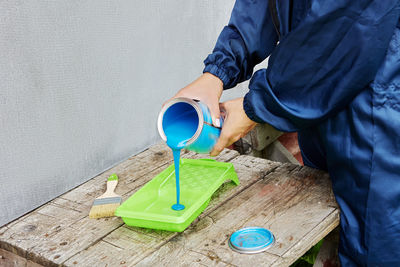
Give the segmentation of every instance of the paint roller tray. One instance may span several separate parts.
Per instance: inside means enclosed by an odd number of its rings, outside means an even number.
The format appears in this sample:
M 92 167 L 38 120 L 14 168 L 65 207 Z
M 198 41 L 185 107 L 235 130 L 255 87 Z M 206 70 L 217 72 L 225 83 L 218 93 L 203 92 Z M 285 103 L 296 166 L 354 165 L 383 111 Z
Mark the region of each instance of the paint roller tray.
M 227 180 L 232 180 L 236 185 L 240 184 L 232 163 L 218 162 L 211 159 L 180 159 L 180 203 L 184 205 L 185 209 L 178 211 L 172 209 L 171 206 L 176 203 L 176 190 L 174 164 L 171 165 L 146 184 L 128 199 L 116 210 L 115 215 L 120 216 L 127 225 L 178 232 L 185 230 L 193 221 L 207 206 L 214 192 Z

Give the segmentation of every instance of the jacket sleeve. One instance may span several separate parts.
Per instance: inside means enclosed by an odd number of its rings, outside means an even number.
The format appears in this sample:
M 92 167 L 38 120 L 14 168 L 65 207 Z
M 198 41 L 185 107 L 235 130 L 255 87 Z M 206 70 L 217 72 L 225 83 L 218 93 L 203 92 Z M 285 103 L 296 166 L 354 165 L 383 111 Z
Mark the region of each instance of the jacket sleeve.
M 281 131 L 294 131 L 314 125 L 331 116 L 349 104 L 374 78 L 383 61 L 399 17 L 399 1 L 363 0 L 358 1 L 350 0 L 333 1 L 313 0 L 306 16 L 300 24 L 282 39 L 271 55 L 268 68 L 255 72 L 249 86 L 250 90 L 246 95 L 244 101 L 244 108 L 247 115 L 253 120 L 259 122 L 268 122 Z
M 208 72 L 213 74 L 222 80 L 224 85 L 224 89 L 232 88 L 238 83 L 247 80 L 251 77 L 254 66 L 258 64 L 266 58 L 272 51 L 276 45 L 278 38 L 276 31 L 270 17 L 267 0 L 236 0 L 229 23 L 222 31 L 219 37 L 212 53 L 204 60 L 205 68 L 203 72 Z

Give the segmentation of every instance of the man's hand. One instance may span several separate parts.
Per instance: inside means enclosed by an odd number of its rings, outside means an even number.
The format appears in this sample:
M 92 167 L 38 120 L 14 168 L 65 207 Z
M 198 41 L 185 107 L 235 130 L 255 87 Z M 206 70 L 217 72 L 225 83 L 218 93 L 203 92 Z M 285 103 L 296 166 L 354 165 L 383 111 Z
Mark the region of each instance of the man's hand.
M 238 98 L 233 100 L 225 102 L 220 104 L 220 108 L 225 112 L 225 118 L 221 133 L 219 138 L 216 144 L 213 149 L 210 153 L 211 156 L 217 156 L 224 148 L 229 146 L 247 134 L 251 130 L 255 127 L 257 123 L 249 119 L 246 114 L 243 108 L 243 98 Z
M 184 97 L 199 100 L 208 106 L 210 110 L 211 115 L 214 126 L 220 127 L 220 115 L 219 100 L 221 96 L 223 89 L 223 84 L 221 80 L 217 77 L 209 73 L 205 73 L 193 82 L 180 90 L 173 98 L 180 97 Z

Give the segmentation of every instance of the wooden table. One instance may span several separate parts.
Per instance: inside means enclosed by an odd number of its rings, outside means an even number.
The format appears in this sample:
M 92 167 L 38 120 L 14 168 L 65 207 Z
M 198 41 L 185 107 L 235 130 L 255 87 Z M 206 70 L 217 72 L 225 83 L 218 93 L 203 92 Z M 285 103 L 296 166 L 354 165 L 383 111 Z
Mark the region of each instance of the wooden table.
M 233 163 L 241 183 L 238 187 L 229 182 L 225 183 L 214 195 L 208 207 L 190 227 L 181 233 L 145 229 L 126 226 L 119 217 L 96 219 L 89 219 L 88 215 L 93 199 L 104 192 L 106 178 L 112 173 L 117 173 L 121 179 L 115 191 L 126 199 L 152 178 L 172 163 L 172 154 L 165 145 L 159 144 L 152 147 L 118 165 L 7 225 L 0 228 L 0 266 L 17 263 L 21 266 L 58 266 L 188 266 L 288 266 L 337 226 L 339 221 L 339 211 L 332 193 L 329 178 L 326 173 L 305 167 L 289 164 L 283 164 L 253 157 L 241 155 L 231 150 L 225 150 L 215 159 Z M 233 252 L 228 246 L 228 238 L 232 232 L 246 226 L 261 226 L 271 230 L 276 238 L 276 243 L 268 251 L 252 255 L 246 255 Z M 184 158 L 200 158 L 205 156 L 185 151 Z

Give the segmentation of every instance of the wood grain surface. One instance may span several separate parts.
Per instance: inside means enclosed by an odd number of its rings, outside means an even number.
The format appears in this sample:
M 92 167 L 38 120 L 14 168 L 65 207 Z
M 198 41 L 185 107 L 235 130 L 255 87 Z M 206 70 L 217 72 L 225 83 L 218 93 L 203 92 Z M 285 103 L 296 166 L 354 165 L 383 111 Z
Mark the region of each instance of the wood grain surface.
M 172 154 L 164 144 L 154 146 L 96 177 L 0 229 L 0 250 L 13 254 L 28 262 L 50 266 L 184 266 L 249 266 L 288 266 L 337 226 L 339 221 L 339 211 L 333 196 L 328 175 L 323 172 L 309 168 L 290 164 L 283 164 L 249 156 L 240 156 L 236 151 L 225 150 L 215 159 L 233 163 L 241 183 L 237 187 L 231 182 L 225 182 L 214 195 L 208 207 L 184 232 L 178 233 L 125 226 L 119 217 L 95 219 L 89 219 L 88 214 L 93 200 L 104 192 L 107 177 L 112 173 L 116 173 L 120 180 L 115 192 L 126 199 L 172 163 Z M 271 229 L 277 241 L 268 251 L 257 254 L 247 255 L 234 252 L 228 247 L 229 236 L 235 231 L 246 226 L 259 226 Z M 204 155 L 184 151 L 182 157 L 187 158 L 204 158 Z

